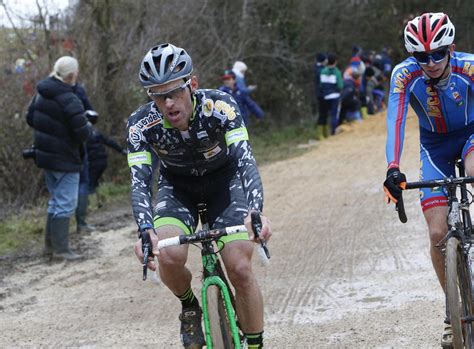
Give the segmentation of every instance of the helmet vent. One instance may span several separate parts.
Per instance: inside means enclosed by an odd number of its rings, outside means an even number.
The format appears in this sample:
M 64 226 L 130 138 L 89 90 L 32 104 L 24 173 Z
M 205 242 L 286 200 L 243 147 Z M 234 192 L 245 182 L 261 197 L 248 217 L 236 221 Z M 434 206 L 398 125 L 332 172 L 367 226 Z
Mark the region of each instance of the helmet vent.
M 151 68 L 148 62 L 144 62 L 144 67 L 146 71 L 150 76 L 151 74 Z M 148 77 L 146 77 L 146 80 L 148 80 Z M 142 74 L 142 76 L 146 74 L 144 74 L 140 73 Z
M 452 37 L 450 36 L 454 36 L 454 31 L 455 30 L 451 29 L 448 35 L 448 36 Z
M 438 23 L 439 21 L 439 19 L 436 19 L 431 25 L 431 30 L 433 31 Z
M 444 35 L 446 31 L 446 30 L 444 27 L 436 36 L 434 40 L 435 42 L 441 40 Z
M 160 69 L 160 64 L 162 55 L 161 54 L 157 56 L 153 56 L 153 62 L 156 69 L 158 72 Z M 150 72 L 152 71 L 150 70 L 149 70 Z
M 181 72 L 180 71 L 184 68 L 186 63 L 184 62 L 180 62 L 177 66 L 176 64 L 175 70 L 174 68 L 173 73 Z
M 412 23 L 410 23 L 411 28 L 416 34 L 418 32 L 417 27 Z
M 417 45 L 417 43 L 414 39 L 409 36 L 406 37 L 411 44 L 415 46 Z
M 172 62 L 174 57 L 172 56 L 174 55 L 169 55 L 166 57 L 165 66 L 165 70 L 168 70 L 170 65 Z

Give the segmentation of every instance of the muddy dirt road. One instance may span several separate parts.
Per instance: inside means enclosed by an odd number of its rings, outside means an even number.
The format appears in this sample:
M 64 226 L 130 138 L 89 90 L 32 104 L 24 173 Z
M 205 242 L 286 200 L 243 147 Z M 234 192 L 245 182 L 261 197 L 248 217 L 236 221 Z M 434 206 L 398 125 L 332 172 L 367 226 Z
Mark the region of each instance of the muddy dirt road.
M 385 123 L 383 115 L 378 115 L 328 140 L 319 143 L 301 157 L 275 163 L 261 168 L 266 197 L 265 211 L 273 222 L 274 236 L 270 244 L 272 259 L 268 268 L 254 264 L 265 298 L 266 348 L 437 348 L 442 328 L 443 299 L 429 260 L 427 236 L 416 192 L 410 192 L 406 197 L 408 224 L 399 223 L 392 207 L 384 206 L 381 185 L 385 175 Z M 141 280 L 141 270 L 132 252 L 136 234 L 130 218 L 128 225 L 84 237 L 80 242 L 88 257 L 84 262 L 69 264 L 49 264 L 37 259 L 23 262 L 21 268 L 3 280 L 0 286 L 0 348 L 67 347 L 90 348 L 179 348 L 178 302 L 165 287 Z M 418 179 L 418 135 L 416 121 L 412 116 L 407 123 L 405 149 L 402 164 L 409 180 Z M 199 251 L 193 248 L 188 264 L 199 266 Z M 193 285 L 197 293 L 199 285 L 198 267 L 190 267 L 194 272 Z M 120 216 L 128 214 L 128 207 Z

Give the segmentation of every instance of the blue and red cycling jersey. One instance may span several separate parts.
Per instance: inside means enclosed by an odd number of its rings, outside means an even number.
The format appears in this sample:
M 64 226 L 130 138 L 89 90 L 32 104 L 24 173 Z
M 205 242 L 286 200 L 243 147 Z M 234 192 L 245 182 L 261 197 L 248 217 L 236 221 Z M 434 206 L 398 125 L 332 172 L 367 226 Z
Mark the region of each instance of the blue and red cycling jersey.
M 437 134 L 443 134 L 464 128 L 470 123 L 474 121 L 474 54 L 455 52 L 451 55 L 450 62 L 452 69 L 448 83 L 442 88 L 435 87 L 426 83 L 427 79 L 423 75 L 422 70 L 415 59 L 410 57 L 395 67 L 392 73 L 387 118 L 387 134 L 386 155 L 388 167 L 399 167 L 400 159 L 403 147 L 404 131 L 408 106 L 410 104 L 418 116 L 419 120 L 420 132 L 426 131 Z
M 410 104 L 418 116 L 420 129 L 420 180 L 438 179 L 455 175 L 455 160 L 460 157 L 464 160 L 468 154 L 474 150 L 474 54 L 455 52 L 450 56 L 451 72 L 450 77 L 434 86 L 428 82 L 416 60 L 412 56 L 395 67 L 392 74 L 387 116 L 387 132 L 386 155 L 388 168 L 399 167 L 403 145 L 405 124 L 407 115 L 408 104 Z M 420 197 L 423 210 L 433 207 L 447 205 L 446 194 L 442 188 L 426 189 L 420 189 Z

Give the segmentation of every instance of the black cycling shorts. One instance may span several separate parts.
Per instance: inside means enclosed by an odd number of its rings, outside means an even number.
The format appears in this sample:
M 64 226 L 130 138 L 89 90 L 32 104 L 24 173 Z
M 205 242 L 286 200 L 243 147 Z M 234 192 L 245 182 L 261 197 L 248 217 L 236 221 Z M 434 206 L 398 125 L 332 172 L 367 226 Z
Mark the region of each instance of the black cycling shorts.
M 213 229 L 238 225 L 242 225 L 248 213 L 248 205 L 239 173 L 233 168 L 226 168 L 204 176 L 187 176 L 168 174 L 160 174 L 158 182 L 157 204 L 155 208 L 154 228 L 166 225 L 172 225 L 177 226 L 183 230 L 186 235 L 194 232 L 198 223 L 197 203 L 206 203 L 209 226 Z M 221 238 L 223 242 L 248 239 L 248 233 L 243 233 Z

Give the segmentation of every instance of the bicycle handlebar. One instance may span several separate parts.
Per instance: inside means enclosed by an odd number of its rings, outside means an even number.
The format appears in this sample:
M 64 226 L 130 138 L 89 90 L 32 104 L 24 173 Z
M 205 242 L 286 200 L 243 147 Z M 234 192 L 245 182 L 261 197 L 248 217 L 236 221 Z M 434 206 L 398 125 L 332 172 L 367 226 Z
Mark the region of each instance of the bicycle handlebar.
M 176 246 L 198 242 L 209 241 L 216 241 L 221 237 L 243 232 L 247 232 L 245 225 L 241 225 L 237 226 L 229 227 L 225 228 L 215 229 L 207 231 L 200 231 L 194 234 L 188 235 L 180 235 L 175 237 L 159 240 L 157 248 L 160 250 L 164 248 L 172 246 Z
M 466 177 L 447 177 L 442 179 L 434 180 L 423 181 L 413 182 L 407 182 L 403 190 L 415 189 L 426 188 L 431 188 L 443 186 L 456 186 L 464 184 L 474 183 L 474 176 L 470 176 Z M 407 218 L 404 206 L 402 194 L 396 205 L 396 209 L 398 213 L 399 219 L 402 223 L 407 223 Z
M 443 179 L 435 180 L 423 181 L 406 183 L 405 189 L 429 188 L 440 187 L 438 186 L 457 185 L 466 184 L 470 183 L 474 183 L 474 176 L 469 176 L 467 177 L 452 177 L 454 178 L 448 177 Z
M 209 241 L 216 241 L 221 237 L 243 232 L 247 232 L 245 225 L 234 226 L 225 228 L 215 229 L 207 231 L 202 230 L 194 234 L 188 235 L 180 235 L 175 237 L 159 240 L 158 245 L 159 250 L 172 246 L 176 246 L 198 242 Z M 270 257 L 269 251 L 265 241 L 259 239 L 260 233 L 262 228 L 262 224 L 260 214 L 256 211 L 251 213 L 252 226 L 255 233 L 255 237 L 260 241 L 258 252 L 261 262 L 264 265 L 268 264 Z

